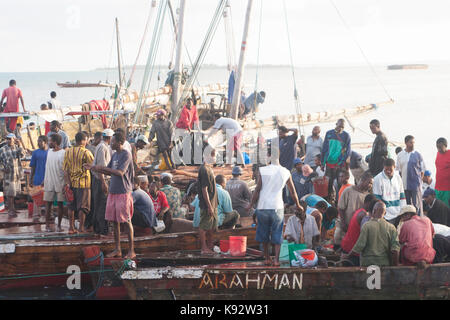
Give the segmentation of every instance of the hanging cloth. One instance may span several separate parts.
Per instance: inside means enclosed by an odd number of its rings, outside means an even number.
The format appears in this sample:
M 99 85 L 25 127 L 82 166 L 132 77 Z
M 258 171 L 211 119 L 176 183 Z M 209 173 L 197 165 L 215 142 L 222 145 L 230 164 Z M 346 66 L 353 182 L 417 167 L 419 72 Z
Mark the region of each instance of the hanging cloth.
M 89 102 L 90 110 L 91 111 L 101 111 L 108 110 L 110 109 L 109 104 L 110 103 L 106 100 L 93 100 Z M 105 130 L 108 126 L 106 116 L 107 115 L 101 115 L 100 117 L 102 121 L 103 127 Z M 94 116 L 94 118 L 98 117 L 99 116 Z
M 231 71 L 228 82 L 228 102 L 231 103 L 233 98 L 234 89 L 235 85 L 235 75 L 234 71 Z

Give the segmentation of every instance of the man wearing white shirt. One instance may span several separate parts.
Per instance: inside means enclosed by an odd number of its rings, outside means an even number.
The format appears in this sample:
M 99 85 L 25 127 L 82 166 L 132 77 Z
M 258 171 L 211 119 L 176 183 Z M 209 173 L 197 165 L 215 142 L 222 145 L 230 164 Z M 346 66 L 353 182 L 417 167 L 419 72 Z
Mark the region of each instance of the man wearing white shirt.
M 56 92 L 54 91 L 53 90 L 50 94 L 51 98 L 48 102 L 50 109 L 57 110 L 61 110 L 61 105 L 60 101 L 56 99 Z
M 236 151 L 236 159 L 238 165 L 244 165 L 244 161 L 243 156 L 241 151 L 242 137 L 243 132 L 242 128 L 239 123 L 235 120 L 230 118 L 223 117 L 218 113 L 214 115 L 215 122 L 208 136 L 208 138 L 212 136 L 221 130 L 226 134 L 226 139 L 228 140 L 226 152 L 226 166 L 231 167 L 232 163 L 232 158 L 235 151 Z
M 384 161 L 384 169 L 374 178 L 373 187 L 373 193 L 376 197 L 384 202 L 386 206 L 386 213 L 384 217 L 387 221 L 393 224 L 398 223 L 397 218 L 402 207 L 407 205 L 402 179 L 399 174 L 395 169 L 395 161 L 389 158 Z
M 406 148 L 399 153 L 397 157 L 397 167 L 402 179 L 407 203 L 416 207 L 417 213 L 421 216 L 423 215 L 422 194 L 422 180 L 426 169 L 422 155 L 414 149 L 415 140 L 413 136 L 409 135 L 405 137 Z
M 302 210 L 295 189 L 289 170 L 283 167 L 279 163 L 279 150 L 272 146 L 272 150 L 267 154 L 271 160 L 271 164 L 260 168 L 256 173 L 257 179 L 257 185 L 250 204 L 247 209 L 249 212 L 256 203 L 257 205 L 255 213 L 257 220 L 256 241 L 264 244 L 265 265 L 270 265 L 279 266 L 279 260 L 280 246 L 282 241 L 284 220 L 284 205 L 282 197 L 283 189 L 287 183 L 287 185 L 298 210 Z M 273 263 L 269 255 L 269 242 L 275 247 L 275 258 Z

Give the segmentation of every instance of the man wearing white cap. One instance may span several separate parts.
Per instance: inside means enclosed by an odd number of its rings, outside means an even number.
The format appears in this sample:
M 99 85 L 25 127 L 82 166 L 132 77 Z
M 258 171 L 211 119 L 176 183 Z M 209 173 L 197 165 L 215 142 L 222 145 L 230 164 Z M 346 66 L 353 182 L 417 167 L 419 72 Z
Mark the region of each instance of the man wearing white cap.
M 174 129 L 171 121 L 165 118 L 166 116 L 166 111 L 163 109 L 159 109 L 155 114 L 157 118 L 153 123 L 150 131 L 150 135 L 149 140 L 152 141 L 156 137 L 157 138 L 156 143 L 158 147 L 158 152 L 162 154 L 165 162 L 171 170 L 175 169 L 175 164 L 171 155 L 172 145 L 172 137 Z
M 416 207 L 412 205 L 403 206 L 399 215 L 400 219 L 403 223 L 400 230 L 399 239 L 400 243 L 402 246 L 400 254 L 402 264 L 407 265 L 413 265 L 419 263 L 426 263 L 430 264 L 433 262 L 436 252 L 433 248 L 434 227 L 430 219 L 424 216 L 421 217 L 417 215 Z
M 140 167 L 137 162 L 137 151 L 145 148 L 149 143 L 148 138 L 144 135 L 139 135 L 136 140 L 136 143 L 132 144 L 131 144 L 133 164 L 134 164 L 134 170 L 136 175 L 144 175 L 146 174 Z
M 106 202 L 108 193 L 109 177 L 99 172 L 92 171 L 92 187 L 93 209 L 93 213 L 92 220 L 95 233 L 107 235 L 108 231 L 108 226 L 105 217 Z M 114 136 L 114 131 L 110 129 L 105 129 L 102 134 L 102 140 L 95 149 L 93 165 L 96 165 L 106 167 L 111 160 L 112 152 L 110 145 L 113 134 Z
M 14 206 L 14 198 L 16 197 L 17 193 L 21 191 L 20 179 L 22 175 L 22 168 L 20 160 L 24 155 L 23 149 L 19 147 L 17 142 L 16 137 L 13 133 L 9 133 L 6 137 L 7 144 L 0 149 L 0 163 L 3 167 L 4 171 L 3 186 L 3 190 L 4 194 L 7 199 L 8 207 L 8 213 L 10 217 L 17 217 Z

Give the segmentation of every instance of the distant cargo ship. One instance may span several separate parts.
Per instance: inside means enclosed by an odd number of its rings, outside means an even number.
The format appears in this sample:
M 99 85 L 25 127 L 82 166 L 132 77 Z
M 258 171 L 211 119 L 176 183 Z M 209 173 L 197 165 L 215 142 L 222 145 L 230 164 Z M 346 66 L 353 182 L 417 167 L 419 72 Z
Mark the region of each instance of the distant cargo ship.
M 390 65 L 386 68 L 389 70 L 394 70 L 411 69 L 427 69 L 428 67 L 428 65 L 424 64 L 404 64 L 400 65 Z

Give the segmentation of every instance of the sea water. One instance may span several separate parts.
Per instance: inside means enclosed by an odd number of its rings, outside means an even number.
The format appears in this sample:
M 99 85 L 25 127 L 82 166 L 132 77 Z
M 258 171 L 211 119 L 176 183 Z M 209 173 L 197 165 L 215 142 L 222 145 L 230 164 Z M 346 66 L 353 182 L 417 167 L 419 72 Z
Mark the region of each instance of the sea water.
M 416 148 L 424 157 L 427 169 L 435 174 L 436 140 L 440 137 L 450 138 L 450 115 L 448 106 L 450 102 L 450 61 L 449 64 L 430 64 L 428 69 L 414 70 L 387 70 L 386 66 L 375 66 L 375 75 L 368 66 L 302 67 L 294 69 L 299 96 L 301 112 L 329 111 L 387 101 L 392 97 L 395 103 L 380 107 L 377 111 L 350 119 L 351 125 L 346 124 L 346 129 L 350 134 L 353 142 L 372 142 L 375 136 L 370 133 L 369 123 L 372 118 L 380 120 L 382 130 L 390 141 L 403 143 L 405 135 L 414 135 L 416 142 Z M 76 81 L 89 82 L 108 81 L 113 84 L 117 79 L 117 69 L 73 72 L 0 73 L 0 87 L 6 88 L 10 79 L 16 79 L 18 87 L 22 90 L 26 106 L 30 110 L 38 110 L 41 103 L 48 102 L 50 91 L 56 91 L 63 106 L 80 104 L 95 99 L 109 98 L 114 92 L 110 88 L 85 88 L 67 89 L 57 87 L 56 82 Z M 245 84 L 244 90 L 248 96 L 255 88 L 256 73 L 258 75 L 257 90 L 263 90 L 267 93 L 265 103 L 260 105 L 257 118 L 262 119 L 277 115 L 292 114 L 296 113 L 292 72 L 289 67 L 279 66 L 260 66 L 258 70 L 254 67 L 247 67 L 244 74 Z M 197 85 L 205 85 L 211 83 L 227 83 L 229 72 L 223 67 L 204 67 L 199 74 Z M 168 68 L 156 67 L 153 72 L 150 88 L 154 89 L 163 86 L 168 72 Z M 131 88 L 140 92 L 144 70 L 140 67 L 135 74 Z M 323 138 L 326 131 L 334 127 L 334 122 L 320 124 Z M 370 153 L 370 149 L 356 150 L 364 156 Z M 311 133 L 312 125 L 304 128 L 307 136 Z M 395 159 L 394 147 L 389 150 Z M 130 70 L 126 69 L 125 74 L 130 75 Z

